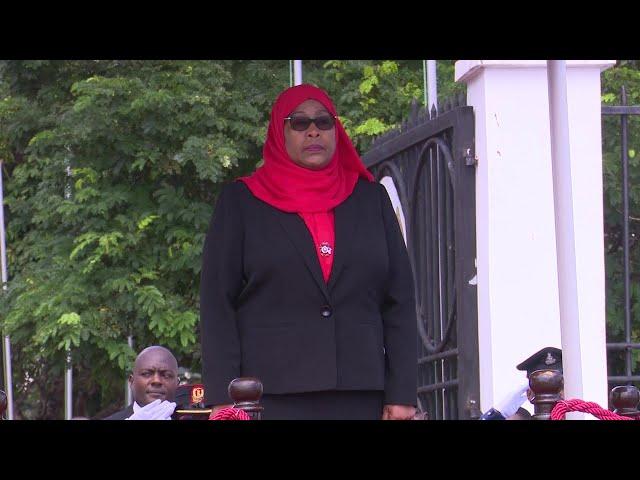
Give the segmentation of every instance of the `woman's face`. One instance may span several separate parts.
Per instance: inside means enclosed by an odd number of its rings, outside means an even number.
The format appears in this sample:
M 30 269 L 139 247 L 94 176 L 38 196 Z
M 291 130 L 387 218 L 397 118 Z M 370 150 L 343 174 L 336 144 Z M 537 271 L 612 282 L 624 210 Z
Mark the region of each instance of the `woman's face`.
M 327 130 L 319 129 L 315 122 L 309 124 L 304 131 L 293 130 L 292 125 L 302 118 L 321 119 L 332 118 L 332 116 L 320 102 L 310 99 L 297 106 L 288 116 L 297 120 L 285 120 L 284 132 L 286 149 L 291 159 L 297 164 L 308 169 L 317 170 L 326 166 L 332 158 L 336 148 L 335 125 Z

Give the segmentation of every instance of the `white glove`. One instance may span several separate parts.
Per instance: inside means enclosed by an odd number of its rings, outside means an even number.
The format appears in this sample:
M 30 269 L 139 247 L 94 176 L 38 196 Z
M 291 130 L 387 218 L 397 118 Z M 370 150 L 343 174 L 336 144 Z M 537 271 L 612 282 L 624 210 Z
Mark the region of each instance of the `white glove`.
M 527 399 L 527 390 L 529 386 L 528 378 L 524 378 L 519 382 L 518 387 L 507 394 L 501 401 L 496 404 L 494 408 L 500 412 L 505 418 L 505 419 L 513 415 L 518 409 Z
M 150 403 L 139 409 L 125 420 L 170 420 L 173 413 L 176 407 L 176 403 L 158 399 Z

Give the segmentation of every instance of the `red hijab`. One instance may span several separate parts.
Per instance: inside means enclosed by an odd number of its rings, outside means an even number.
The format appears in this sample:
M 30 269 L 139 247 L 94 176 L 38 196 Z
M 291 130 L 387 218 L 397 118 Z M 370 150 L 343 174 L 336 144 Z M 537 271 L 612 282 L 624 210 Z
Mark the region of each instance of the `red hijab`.
M 273 106 L 266 141 L 263 148 L 264 164 L 250 176 L 240 178 L 256 197 L 285 212 L 311 213 L 328 212 L 344 201 L 352 192 L 359 177 L 373 182 L 373 176 L 367 171 L 339 119 L 335 122 L 336 150 L 328 165 L 320 170 L 311 170 L 300 166 L 293 162 L 286 151 L 284 132 L 284 119 L 299 105 L 310 98 L 320 102 L 332 115 L 338 115 L 331 100 L 324 91 L 309 84 L 302 84 L 288 89 L 281 93 Z

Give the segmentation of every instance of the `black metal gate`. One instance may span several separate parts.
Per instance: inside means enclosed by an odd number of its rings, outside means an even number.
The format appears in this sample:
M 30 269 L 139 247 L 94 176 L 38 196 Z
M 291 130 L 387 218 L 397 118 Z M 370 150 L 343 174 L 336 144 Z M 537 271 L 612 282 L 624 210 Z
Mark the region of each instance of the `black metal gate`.
M 632 248 L 637 245 L 638 227 L 629 223 L 631 219 L 638 220 L 630 215 L 630 191 L 633 169 L 637 170 L 637 165 L 630 165 L 629 150 L 633 142 L 628 141 L 631 133 L 635 141 L 638 135 L 638 123 L 629 124 L 640 116 L 640 105 L 627 105 L 627 97 L 624 85 L 620 93 L 621 104 L 617 106 L 601 106 L 603 121 L 608 117 L 619 117 L 619 138 L 607 138 L 607 133 L 612 134 L 605 123 L 603 134 L 605 156 L 608 148 L 620 158 L 619 192 L 621 196 L 622 218 L 616 220 L 617 214 L 614 210 L 607 214 L 605 209 L 605 241 L 607 256 L 607 282 L 613 283 L 622 280 L 623 292 L 612 289 L 607 298 L 607 313 L 609 317 L 619 314 L 620 309 L 616 304 L 621 300 L 617 297 L 622 296 L 622 307 L 623 321 L 622 328 L 615 328 L 613 318 L 608 318 L 607 341 L 608 380 L 610 385 L 640 385 L 640 375 L 638 374 L 637 359 L 640 349 L 634 329 L 634 323 L 637 313 L 632 305 L 632 280 L 637 280 L 637 273 L 632 272 L 638 252 Z M 618 271 L 619 259 L 622 263 L 622 271 Z M 622 259 L 618 258 L 618 253 L 622 253 Z
M 400 127 L 376 139 L 362 159 L 378 181 L 387 176 L 392 178 L 404 214 L 407 244 L 415 280 L 418 326 L 418 407 L 432 419 L 466 419 L 479 417 L 479 379 L 476 268 L 474 117 L 472 107 L 463 106 L 464 99 L 460 97 L 445 104 L 438 115 L 420 110 L 414 102 L 409 120 Z

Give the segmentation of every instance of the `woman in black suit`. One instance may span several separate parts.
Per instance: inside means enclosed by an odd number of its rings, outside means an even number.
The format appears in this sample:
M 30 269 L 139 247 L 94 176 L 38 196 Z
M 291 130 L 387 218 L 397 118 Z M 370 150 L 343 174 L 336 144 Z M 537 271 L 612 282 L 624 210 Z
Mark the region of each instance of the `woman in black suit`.
M 264 165 L 251 175 L 225 186 L 220 193 L 205 242 L 201 278 L 201 329 L 203 376 L 208 403 L 221 407 L 229 403 L 227 385 L 238 376 L 256 376 L 263 382 L 263 419 L 411 419 L 415 412 L 417 389 L 417 331 L 412 272 L 399 226 L 386 191 L 365 168 L 336 114 L 334 105 L 325 92 L 308 84 L 285 89 L 273 106 L 267 138 L 263 149 Z

